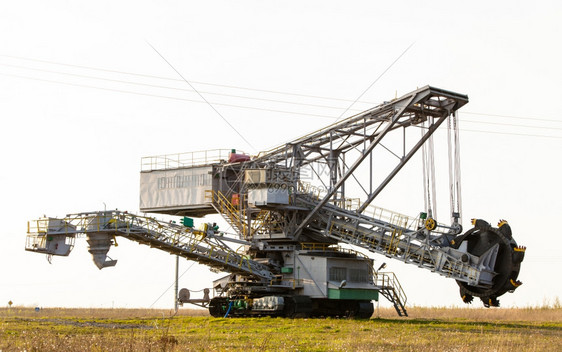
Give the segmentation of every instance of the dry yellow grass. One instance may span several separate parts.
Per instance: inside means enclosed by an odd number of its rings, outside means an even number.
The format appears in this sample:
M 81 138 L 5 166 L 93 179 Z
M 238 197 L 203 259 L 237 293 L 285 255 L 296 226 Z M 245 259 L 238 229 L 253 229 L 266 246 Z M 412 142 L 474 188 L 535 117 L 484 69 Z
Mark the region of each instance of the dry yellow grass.
M 392 309 L 380 309 L 378 318 L 367 320 L 331 319 L 239 318 L 210 318 L 206 311 L 181 309 L 179 314 L 172 317 L 170 310 L 116 309 L 76 309 L 56 308 L 46 309 L 36 312 L 30 308 L 0 309 L 0 351 L 7 351 L 228 351 L 232 350 L 249 351 L 415 351 L 514 351 L 562 351 L 562 309 L 545 307 L 516 309 L 434 308 L 412 307 L 408 318 L 398 318 Z
M 516 308 L 474 308 L 470 307 L 464 308 L 430 307 L 408 307 L 409 319 L 430 319 L 453 320 L 463 319 L 477 322 L 486 321 L 504 321 L 533 322 L 562 322 L 562 309 L 559 307 L 538 307 Z M 394 309 L 386 308 L 380 310 L 380 315 L 375 311 L 374 317 L 386 318 L 391 319 L 396 318 L 396 313 Z
M 169 317 L 174 315 L 174 311 L 169 309 L 154 309 L 132 308 L 133 309 L 119 308 L 114 309 L 110 308 L 44 308 L 37 312 L 33 308 L 25 307 L 13 307 L 11 308 L 0 308 L 0 318 L 10 317 L 31 318 L 43 317 L 46 318 L 73 318 L 78 317 L 92 319 L 130 319 L 135 318 L 140 319 Z M 177 316 L 209 316 L 207 309 L 179 309 Z

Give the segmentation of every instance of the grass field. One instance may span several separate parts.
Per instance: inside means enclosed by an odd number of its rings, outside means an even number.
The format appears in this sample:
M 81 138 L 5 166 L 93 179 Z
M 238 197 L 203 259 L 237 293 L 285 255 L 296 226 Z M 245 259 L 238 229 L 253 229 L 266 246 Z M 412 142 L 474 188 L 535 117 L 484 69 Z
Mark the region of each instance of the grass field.
M 50 308 L 36 312 L 31 308 L 16 308 L 0 309 L 0 351 L 223 351 L 227 350 L 254 351 L 426 351 L 562 351 L 562 309 L 558 307 L 549 307 L 510 309 L 409 308 L 410 318 L 398 318 L 393 309 L 382 309 L 370 320 L 334 319 L 239 318 L 212 318 L 204 311 L 182 309 L 175 317 L 167 310 L 114 309 L 78 309 Z

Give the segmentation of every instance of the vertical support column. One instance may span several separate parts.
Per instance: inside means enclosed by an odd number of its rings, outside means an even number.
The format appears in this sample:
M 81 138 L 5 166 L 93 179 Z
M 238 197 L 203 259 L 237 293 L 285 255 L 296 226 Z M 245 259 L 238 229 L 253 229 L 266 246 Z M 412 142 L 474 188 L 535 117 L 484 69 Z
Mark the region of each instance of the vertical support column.
M 406 154 L 406 128 L 407 127 L 403 126 L 403 151 L 402 158 L 404 158 Z
M 179 283 L 178 285 L 179 275 L 179 257 L 180 256 L 176 255 L 175 272 L 175 280 L 174 299 L 174 307 L 175 313 L 177 313 L 179 308 L 178 305 L 178 289 Z
M 340 152 L 332 149 L 332 146 L 330 146 L 330 152 L 328 158 L 329 169 L 330 175 L 329 191 L 331 192 L 334 188 L 337 183 L 339 178 L 338 174 L 338 170 L 339 158 Z M 334 200 L 338 199 L 338 193 L 342 194 L 340 190 L 336 190 L 334 193 Z
M 330 132 L 330 139 L 328 159 L 329 177 L 329 187 L 328 192 L 331 192 L 334 188 L 338 181 L 339 177 L 338 173 L 339 159 L 340 152 L 333 149 L 333 132 Z M 341 190 L 335 190 L 333 197 L 333 201 L 337 201 L 337 199 L 341 198 Z M 340 193 L 340 195 L 337 194 Z
M 371 152 L 369 155 L 369 194 L 372 194 L 373 192 L 373 156 Z
M 369 193 L 370 195 L 373 191 L 373 153 L 369 153 Z M 366 118 L 364 118 L 364 124 L 363 128 L 364 132 L 363 131 L 365 138 L 364 136 L 363 143 L 364 147 L 363 148 L 363 152 L 367 151 L 366 150 L 367 133 L 366 126 Z
M 335 181 L 335 177 L 336 179 L 338 175 L 334 176 L 334 163 L 333 142 L 333 132 L 330 132 L 329 143 L 329 148 L 328 161 L 327 159 L 330 176 L 329 174 L 329 187 L 328 192 L 332 192 L 333 187 L 334 189 Z M 338 198 L 337 197 L 336 193 L 334 193 L 334 199 Z
M 292 159 L 290 165 L 291 165 L 291 169 L 292 177 L 295 177 L 292 181 L 295 192 L 299 189 L 298 186 L 298 181 L 299 183 L 301 177 L 300 173 L 300 169 L 302 165 L 302 156 L 300 152 L 300 147 L 297 143 L 292 146 Z
M 251 212 L 249 204 L 246 202 L 248 201 L 247 196 L 247 192 L 245 197 L 244 195 L 244 198 L 241 203 L 244 202 L 245 206 L 246 220 L 247 221 L 245 238 L 247 239 L 251 238 L 252 234 L 252 227 Z M 245 218 L 241 218 L 242 222 Z
M 341 170 L 339 174 L 339 177 L 342 177 L 345 173 L 345 153 L 340 153 L 341 157 Z M 341 187 L 341 197 L 345 203 L 345 182 Z M 339 168 L 338 169 L 339 171 Z

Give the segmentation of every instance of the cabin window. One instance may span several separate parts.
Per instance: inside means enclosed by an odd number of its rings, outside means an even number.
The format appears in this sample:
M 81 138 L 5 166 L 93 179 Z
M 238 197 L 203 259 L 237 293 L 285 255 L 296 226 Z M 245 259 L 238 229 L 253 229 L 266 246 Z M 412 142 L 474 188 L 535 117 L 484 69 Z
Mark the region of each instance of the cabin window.
M 367 270 L 363 269 L 350 269 L 350 276 L 349 281 L 352 282 L 363 283 L 368 281 L 368 275 Z
M 339 281 L 346 280 L 347 276 L 346 268 L 344 267 L 332 267 L 330 268 L 329 277 L 329 281 Z

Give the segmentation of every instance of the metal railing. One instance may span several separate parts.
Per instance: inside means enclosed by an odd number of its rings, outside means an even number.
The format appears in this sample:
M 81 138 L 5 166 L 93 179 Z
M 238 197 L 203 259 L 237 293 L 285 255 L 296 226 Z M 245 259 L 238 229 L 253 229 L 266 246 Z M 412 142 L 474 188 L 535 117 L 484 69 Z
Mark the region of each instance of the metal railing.
M 382 288 L 387 289 L 391 289 L 394 295 L 395 303 L 400 303 L 405 308 L 407 301 L 407 297 L 401 285 L 396 276 L 394 272 L 379 272 L 375 274 L 374 280 L 376 285 Z
M 327 243 L 309 242 L 300 242 L 300 250 L 318 251 L 327 252 L 338 252 L 355 255 L 355 256 L 365 258 L 369 258 L 368 256 L 358 251 L 352 249 L 346 248 L 340 246 Z
M 297 279 L 291 278 L 293 279 L 283 279 L 279 280 L 273 279 L 270 282 L 270 286 L 276 287 L 289 288 L 294 288 L 292 289 L 303 287 L 303 285 L 304 279 Z
M 77 234 L 104 233 L 110 236 L 123 236 L 131 240 L 150 245 L 165 251 L 183 256 L 189 259 L 193 259 L 211 266 L 225 267 L 268 279 L 271 275 L 268 268 L 241 254 L 237 253 L 227 246 L 208 237 L 206 231 L 198 230 L 173 223 L 161 221 L 153 218 L 116 211 L 108 211 L 106 212 L 83 213 L 68 215 L 63 219 L 50 219 L 46 224 L 45 219 L 31 221 L 28 225 L 28 245 L 44 246 L 42 237 L 48 240 L 50 236 L 60 236 L 73 237 Z
M 388 223 L 405 229 L 409 229 L 415 231 L 419 230 L 419 217 L 412 217 L 390 210 L 372 205 L 370 205 L 361 213 L 374 219 L 383 221 Z M 321 200 L 327 192 L 326 187 L 319 187 L 299 180 L 298 187 L 299 192 L 308 194 L 317 200 Z M 361 200 L 358 198 L 347 198 L 337 200 L 335 205 L 346 210 L 354 211 L 361 206 Z
M 415 217 L 406 215 L 370 204 L 363 210 L 362 214 L 377 220 L 383 221 L 396 227 L 413 231 L 418 231 L 424 224 L 424 220 L 417 216 Z M 299 193 L 307 194 L 317 201 L 321 200 L 327 193 L 327 188 L 320 186 L 315 186 L 307 182 L 299 181 L 298 186 Z M 361 205 L 361 200 L 358 198 L 346 198 L 336 200 L 334 204 L 339 207 L 351 211 L 356 211 Z M 442 223 L 437 223 L 433 232 L 438 233 L 446 233 L 452 228 Z
M 243 238 L 247 238 L 247 224 L 243 215 L 244 211 L 244 205 L 246 201 L 245 195 L 239 195 L 239 205 L 234 205 L 222 192 L 218 191 L 207 190 L 205 193 L 205 199 L 212 199 L 213 203 L 217 205 L 219 212 L 223 217 L 234 229 L 238 230 Z
M 26 240 L 25 249 L 29 251 L 33 251 L 43 253 L 49 253 L 49 247 L 48 245 L 50 238 L 44 234 L 33 234 L 31 233 L 26 236 Z M 65 234 L 64 242 L 68 247 L 68 253 L 74 248 L 75 239 L 75 235 L 66 236 Z
M 141 171 L 147 171 L 171 169 L 198 166 L 203 166 L 218 163 L 222 161 L 227 161 L 232 150 L 226 149 L 212 149 L 214 150 L 209 150 L 170 154 L 151 156 L 141 158 Z M 238 154 L 246 154 L 242 151 L 237 151 Z
M 216 209 L 231 226 L 239 231 L 241 236 L 246 239 L 251 237 L 256 234 L 266 231 L 282 231 L 282 229 L 276 221 L 272 217 L 271 211 L 267 210 L 261 210 L 254 219 L 251 220 L 250 227 L 248 227 L 246 214 L 247 200 L 247 194 L 238 194 L 238 205 L 233 204 L 222 192 L 219 191 L 205 190 L 205 199 L 212 202 L 216 205 Z

